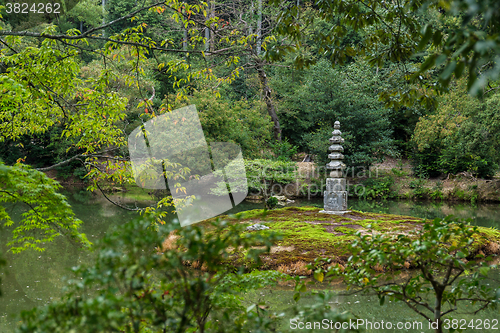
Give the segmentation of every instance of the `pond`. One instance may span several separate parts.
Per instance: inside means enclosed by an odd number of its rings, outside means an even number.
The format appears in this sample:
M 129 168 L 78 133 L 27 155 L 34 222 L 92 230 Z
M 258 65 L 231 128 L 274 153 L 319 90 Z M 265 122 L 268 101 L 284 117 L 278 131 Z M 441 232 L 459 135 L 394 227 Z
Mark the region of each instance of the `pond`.
M 46 251 L 42 252 L 27 251 L 18 255 L 7 254 L 7 272 L 1 275 L 2 283 L 0 287 L 3 293 L 0 299 L 0 332 L 11 333 L 16 320 L 15 316 L 24 310 L 43 305 L 61 296 L 64 283 L 63 276 L 70 276 L 70 269 L 78 264 L 91 262 L 94 254 L 82 250 L 60 236 L 56 241 L 48 245 Z M 349 200 L 350 209 L 415 216 L 426 218 L 444 217 L 449 214 L 462 218 L 472 218 L 472 224 L 490 227 L 500 227 L 500 206 L 496 204 L 487 204 L 479 205 L 419 202 L 388 201 L 384 202 Z M 84 192 L 76 192 L 68 195 L 71 204 L 78 218 L 84 221 L 82 229 L 91 242 L 101 238 L 105 233 L 137 215 L 136 213 L 124 210 L 108 202 L 101 196 L 94 197 Z M 384 307 L 378 307 L 378 298 L 371 296 L 353 295 L 349 296 L 337 296 L 333 302 L 341 311 L 350 310 L 365 319 L 397 317 L 406 320 L 421 320 L 418 316 L 400 304 L 388 304 Z M 248 296 L 249 301 L 260 298 L 270 301 L 274 310 L 288 312 L 293 291 L 284 286 L 270 290 L 261 290 Z M 233 209 L 230 213 L 252 209 L 262 208 L 262 204 L 244 201 Z M 298 200 L 290 205 L 309 205 L 322 206 L 322 199 Z M 0 237 L 0 243 L 5 244 L 6 234 L 4 230 Z M 310 302 L 313 295 L 306 295 L 301 302 Z M 19 207 L 13 207 L 14 215 Z
M 312 291 L 305 292 L 297 304 L 302 305 L 312 305 L 318 302 L 314 293 L 327 289 L 331 291 L 332 296 L 328 303 L 331 307 L 341 313 L 346 311 L 354 315 L 355 320 L 364 320 L 359 327 L 364 332 L 383 333 L 390 332 L 413 332 L 417 333 L 426 332 L 434 332 L 429 327 L 425 319 L 401 302 L 394 302 L 387 300 L 381 307 L 379 298 L 375 295 L 368 295 L 357 293 L 346 295 L 344 286 L 340 284 L 334 285 L 321 285 L 315 284 Z M 294 292 L 290 286 L 289 288 L 279 286 L 250 292 L 244 296 L 248 304 L 264 302 L 270 305 L 267 310 L 273 313 L 284 313 L 283 329 L 293 329 L 297 323 L 292 321 L 294 304 L 293 297 Z M 457 314 L 454 318 L 468 324 L 474 319 L 474 326 L 480 322 L 498 323 L 496 329 L 490 330 L 481 329 L 475 330 L 468 329 L 464 332 L 498 332 L 500 328 L 500 314 L 498 310 L 489 309 L 475 315 L 467 313 L 467 306 L 458 307 Z M 384 329 L 374 327 L 375 322 L 380 323 L 384 321 Z M 314 332 L 335 332 L 335 330 L 326 330 L 322 329 Z M 367 320 L 373 324 L 371 328 L 366 324 Z M 295 329 L 299 332 L 306 332 L 306 330 Z M 388 322 L 393 329 L 389 330 Z

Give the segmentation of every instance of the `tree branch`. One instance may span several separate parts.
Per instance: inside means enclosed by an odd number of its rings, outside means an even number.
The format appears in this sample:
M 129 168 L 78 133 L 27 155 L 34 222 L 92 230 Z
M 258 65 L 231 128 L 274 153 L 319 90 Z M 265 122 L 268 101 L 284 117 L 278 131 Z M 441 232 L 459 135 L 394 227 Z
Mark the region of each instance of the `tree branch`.
M 91 36 L 90 34 L 106 28 L 116 23 L 126 19 L 134 16 L 138 13 L 144 10 L 164 4 L 164 1 L 161 1 L 148 6 L 140 8 L 137 10 L 128 14 L 117 19 L 100 26 L 91 29 L 81 34 L 72 36 L 63 34 L 57 35 L 52 35 L 40 33 L 37 33 L 26 31 L 15 32 L 11 31 L 0 30 L 0 36 L 5 35 L 17 36 L 38 37 L 42 37 L 50 39 L 67 39 L 76 40 L 86 38 L 90 35 L 90 38 L 94 38 L 96 36 Z
M 93 154 L 87 154 L 89 155 L 83 154 L 79 154 L 72 157 L 68 159 L 48 167 L 35 169 L 35 170 L 45 172 L 43 171 L 48 171 L 63 165 L 65 165 L 71 162 L 80 158 L 81 157 L 99 157 L 104 158 L 122 160 L 117 158 L 109 157 L 100 154 L 102 154 L 116 149 L 117 148 L 109 148 L 101 152 Z
M 42 168 L 38 168 L 34 170 L 45 172 L 43 171 L 48 171 L 63 165 L 65 165 L 79 158 L 80 157 L 85 156 L 87 155 L 79 154 L 68 159 L 53 165 L 48 167 Z
M 123 209 L 130 211 L 142 211 L 145 209 L 143 208 L 130 208 L 122 205 L 116 202 L 115 202 L 109 198 L 108 197 L 100 186 L 96 181 L 95 183 L 96 185 L 101 192 L 105 198 L 107 200 L 111 203 Z
M 449 313 L 453 312 L 457 310 L 456 306 L 455 308 L 452 308 L 448 310 L 441 314 L 441 317 L 443 317 Z

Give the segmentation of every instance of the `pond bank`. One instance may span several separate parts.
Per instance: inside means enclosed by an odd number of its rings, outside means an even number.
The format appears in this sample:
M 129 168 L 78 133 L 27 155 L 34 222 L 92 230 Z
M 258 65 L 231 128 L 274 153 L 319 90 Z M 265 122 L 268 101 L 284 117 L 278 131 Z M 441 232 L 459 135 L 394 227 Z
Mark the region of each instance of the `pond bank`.
M 470 173 L 464 172 L 454 175 L 450 174 L 434 178 L 420 178 L 414 175 L 408 162 L 397 164 L 389 161 L 375 165 L 368 170 L 363 169 L 351 172 L 346 175 L 348 192 L 350 197 L 369 199 L 394 199 L 444 201 L 483 202 L 500 202 L 500 179 L 496 177 L 489 179 L 474 178 Z M 325 176 L 320 174 L 317 165 L 312 162 L 297 162 L 296 181 L 292 184 L 283 185 L 284 188 L 290 188 L 296 190 L 290 197 L 300 198 L 312 196 L 321 196 L 325 188 Z
M 394 199 L 463 202 L 488 202 L 492 203 L 500 202 L 500 177 L 489 179 L 479 179 L 466 172 L 455 175 L 450 174 L 435 178 L 419 178 L 414 175 L 408 161 L 397 161 L 388 157 L 385 162 L 373 165 L 369 170 L 361 169 L 347 173 L 347 189 L 351 198 L 372 199 Z M 276 185 L 273 189 L 276 195 L 284 195 L 291 199 L 296 198 L 322 197 L 326 184 L 326 177 L 324 173 L 324 168 L 320 168 L 313 162 L 287 162 L 281 167 L 272 167 L 262 166 L 263 177 L 267 180 L 274 179 L 272 185 Z M 155 191 L 140 189 L 135 185 L 123 185 L 111 183 L 100 185 L 107 193 L 129 192 L 135 194 L 139 200 L 151 200 Z M 67 189 L 84 188 L 90 184 L 75 176 L 63 177 L 55 170 L 46 171 L 47 176 L 58 181 Z M 257 176 L 251 166 L 247 170 L 247 177 Z M 249 195 L 248 199 L 261 199 L 261 197 Z M 275 179 L 289 179 L 282 183 Z

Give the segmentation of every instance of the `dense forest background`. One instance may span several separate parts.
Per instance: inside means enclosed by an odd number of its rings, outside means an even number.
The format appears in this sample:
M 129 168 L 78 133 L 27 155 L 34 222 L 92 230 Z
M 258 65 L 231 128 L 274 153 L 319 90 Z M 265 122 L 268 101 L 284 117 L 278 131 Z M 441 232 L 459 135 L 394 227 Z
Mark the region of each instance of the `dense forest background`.
M 55 178 L 70 177 L 85 179 L 88 191 L 100 190 L 106 200 L 137 214 L 138 218 L 106 233 L 92 266 L 74 266 L 65 296 L 42 307 L 21 313 L 18 332 L 172 332 L 276 332 L 284 314 L 271 314 L 263 301 L 246 307 L 241 293 L 293 280 L 295 303 L 307 289 L 305 280 L 274 271 L 258 271 L 260 256 L 283 238 L 281 231 L 250 232 L 242 222 L 208 221 L 184 227 L 168 217 L 196 199 L 178 182 L 174 191 L 187 194 L 174 204 L 173 188 L 151 191 L 138 188 L 131 167 L 127 140 L 136 127 L 148 138 L 144 123 L 185 105 L 195 104 L 208 142 L 234 142 L 242 148 L 250 181 L 244 187 L 260 189 L 269 209 L 274 184 L 291 184 L 297 175 L 285 168 L 308 154 L 320 166 L 325 164 L 334 121 L 340 121 L 348 169 L 369 167 L 387 157 L 411 160 L 415 175 L 422 178 L 466 172 L 471 179 L 494 177 L 499 168 L 500 122 L 500 2 L 496 0 L 313 0 L 236 0 L 196 1 L 112 0 L 50 1 L 18 3 L 0 0 L 0 228 L 7 237 L 0 250 L 0 266 L 5 266 L 4 252 L 43 251 L 47 243 L 62 235 L 85 249 L 95 246 L 77 229 L 84 223 L 77 218 Z M 411 238 L 397 232 L 397 242 L 378 233 L 361 234 L 351 247 L 350 268 L 331 261 L 306 264 L 301 258 L 301 266 L 319 282 L 343 271 L 348 283 L 376 289 L 382 307 L 386 296 L 408 305 L 420 315 L 425 307 L 439 323 L 435 333 L 443 332 L 442 316 L 457 310 L 457 301 L 465 301 L 474 314 L 500 302 L 497 285 L 480 282 L 491 271 L 486 260 L 474 261 L 499 251 L 498 230 L 473 227 L 449 217 L 428 222 Z M 292 305 L 289 314 L 311 322 L 327 318 L 335 322 L 348 322 L 353 317 L 329 305 L 331 294 L 318 292 L 312 305 Z M 190 179 L 200 176 L 180 163 L 150 157 L 166 179 Z M 393 177 L 367 178 L 365 196 L 377 199 L 394 197 Z M 418 274 L 399 284 L 391 282 L 380 289 L 377 282 L 385 264 L 390 272 L 415 267 Z M 145 190 L 149 202 L 142 206 L 112 201 L 106 194 L 114 191 Z M 442 182 L 431 191 L 415 178 L 408 184 L 417 198 L 443 199 Z M 315 223 L 312 242 L 297 236 L 302 247 L 314 243 L 337 248 L 336 242 L 320 243 Z M 308 231 L 290 231 L 295 219 L 279 220 L 294 237 Z M 306 216 L 317 208 L 297 207 L 293 214 Z M 324 181 L 323 173 L 305 185 L 309 196 L 315 180 Z M 296 246 L 297 259 L 310 249 Z M 407 175 L 405 170 L 391 169 L 396 177 Z M 465 193 L 457 187 L 451 191 L 463 199 Z M 473 192 L 469 201 L 476 202 L 479 194 Z M 498 190 L 492 189 L 493 200 L 498 200 Z M 442 284 L 433 276 L 445 276 Z M 22 205 L 22 214 L 12 209 Z
M 192 2 L 153 6 L 136 0 L 82 1 L 68 4 L 64 13 L 48 15 L 7 13 L 3 7 L 1 26 L 3 31 L 40 33 L 50 31 L 55 36 L 66 33 L 89 34 L 85 44 L 81 40 L 65 41 L 61 38 L 48 39 L 9 36 L 18 40 L 0 45 L 2 78 L 25 79 L 37 71 L 40 76 L 31 83 L 33 89 L 46 84 L 45 97 L 38 92 L 32 96 L 47 101 L 28 106 L 54 120 L 45 122 L 39 129 L 2 134 L 0 157 L 7 165 L 21 159 L 37 168 L 47 167 L 89 151 L 80 145 L 83 133 L 66 134 L 75 114 L 89 112 L 80 100 L 90 98 L 84 92 L 96 88 L 101 80 L 101 94 L 113 94 L 117 104 L 108 106 L 120 110 L 120 115 L 113 115 L 113 129 L 121 131 L 123 137 L 149 118 L 182 105 L 196 104 L 208 141 L 236 142 L 242 147 L 245 159 L 266 158 L 291 159 L 296 151 L 311 154 L 317 163 L 326 163 L 329 136 L 335 120 L 340 120 L 346 142 L 345 151 L 348 166 L 369 166 L 387 156 L 411 159 L 416 174 L 423 177 L 466 171 L 480 177 L 492 177 L 499 167 L 499 93 L 496 81 L 491 80 L 481 88 L 481 98 L 469 95 L 468 66 L 443 73 L 446 62 L 439 58 L 419 81 L 407 79 L 434 55 L 438 44 L 431 42 L 406 54 L 391 55 L 389 42 L 384 44 L 380 30 L 390 33 L 401 22 L 396 19 L 380 22 L 361 30 L 340 24 L 331 18 L 322 16 L 322 6 L 305 3 L 302 12 L 296 15 L 297 22 L 303 22 L 303 39 L 297 52 L 279 52 L 284 40 L 278 33 L 285 8 L 294 8 L 295 0 L 275 6 L 262 1 L 212 1 L 205 6 Z M 424 23 L 445 34 L 462 25 L 466 19 L 464 12 L 453 15 L 438 6 L 430 6 L 410 13 L 415 21 Z M 82 177 L 88 173 L 78 160 L 57 167 L 61 173 Z M 324 46 L 328 35 L 340 27 L 344 30 L 340 37 L 329 42 L 336 50 Z M 127 151 L 124 146 L 110 140 L 107 147 L 115 146 L 114 154 L 126 157 Z M 475 16 L 468 24 L 482 30 L 483 19 Z M 410 98 L 415 91 L 425 92 L 425 101 Z M 56 61 L 45 52 L 48 46 L 57 50 Z M 445 81 L 445 93 L 431 88 Z M 146 50 L 142 45 L 154 42 L 157 49 Z M 92 30 L 115 20 L 119 20 L 101 30 Z M 478 71 L 494 66 L 486 61 Z M 148 6 L 152 8 L 129 15 L 133 11 Z M 23 57 L 29 61 L 17 69 Z M 335 52 L 343 54 L 337 59 L 331 55 Z M 2 122 L 12 121 L 4 114 Z M 2 106 L 11 102 L 2 98 Z M 404 39 L 400 50 L 405 50 Z M 489 29 L 498 29 L 494 23 Z

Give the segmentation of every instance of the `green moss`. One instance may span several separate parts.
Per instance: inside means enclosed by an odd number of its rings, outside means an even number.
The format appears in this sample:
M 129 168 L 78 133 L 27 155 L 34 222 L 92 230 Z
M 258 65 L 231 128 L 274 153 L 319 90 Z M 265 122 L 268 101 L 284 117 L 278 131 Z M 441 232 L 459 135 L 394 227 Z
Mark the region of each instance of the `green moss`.
M 321 210 L 316 207 L 308 206 L 304 206 L 298 207 L 292 206 L 290 207 L 286 207 L 281 209 L 281 210 L 285 210 L 302 211 L 316 211 L 314 212 Z
M 336 240 L 334 235 L 327 232 L 325 228 L 321 225 L 302 222 L 287 221 L 285 222 L 278 222 L 269 224 L 271 230 L 279 231 L 286 236 L 294 236 L 295 239 L 315 239 L 318 241 L 322 241 L 333 242 Z
M 377 213 L 367 213 L 354 210 L 344 215 L 334 215 L 319 213 L 322 208 L 312 207 L 287 207 L 265 212 L 261 209 L 244 212 L 232 216 L 221 216 L 220 219 L 246 224 L 261 223 L 271 228 L 259 231 L 264 237 L 271 232 L 275 232 L 281 235 L 283 239 L 274 244 L 275 248 L 272 252 L 265 255 L 265 259 L 261 269 L 275 269 L 284 264 L 288 264 L 300 261 L 311 263 L 317 258 L 329 258 L 333 261 L 342 263 L 349 257 L 348 245 L 358 237 L 355 235 L 358 231 L 370 233 L 372 231 L 391 234 L 412 232 L 423 220 L 415 217 Z M 491 241 L 500 242 L 500 231 L 493 229 L 480 227 L 476 242 L 471 250 L 475 251 L 486 245 Z M 239 252 L 235 250 L 234 257 L 230 260 L 241 262 L 245 260 Z
M 332 218 L 328 218 L 324 217 L 326 218 L 318 217 L 317 216 L 313 219 L 316 221 L 330 221 L 331 219 Z M 352 219 L 346 218 L 344 219 L 346 220 L 350 220 Z
M 248 219 L 256 216 L 260 216 L 262 214 L 263 210 L 264 209 L 253 209 L 255 210 L 250 210 L 241 212 L 234 214 L 234 217 L 237 218 Z M 221 217 L 227 219 L 232 219 L 226 215 L 225 215 Z
M 354 234 L 358 231 L 356 229 L 345 227 L 336 227 L 334 230 L 337 232 L 343 233 L 349 235 Z
M 143 188 L 141 188 L 134 184 L 126 184 L 122 186 L 125 190 L 124 192 L 117 192 L 116 195 L 123 196 L 124 199 L 128 200 L 143 201 L 148 202 L 153 200 L 154 198 L 147 192 L 151 190 L 146 190 Z M 111 189 L 114 186 L 110 186 Z

